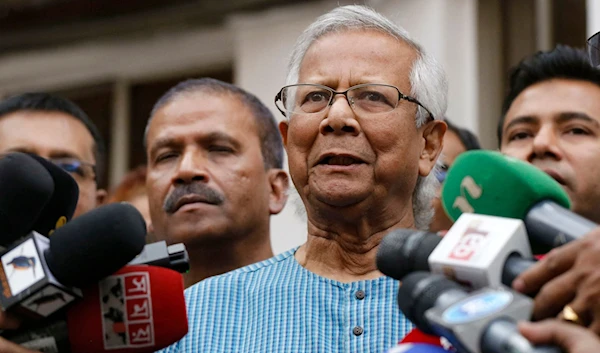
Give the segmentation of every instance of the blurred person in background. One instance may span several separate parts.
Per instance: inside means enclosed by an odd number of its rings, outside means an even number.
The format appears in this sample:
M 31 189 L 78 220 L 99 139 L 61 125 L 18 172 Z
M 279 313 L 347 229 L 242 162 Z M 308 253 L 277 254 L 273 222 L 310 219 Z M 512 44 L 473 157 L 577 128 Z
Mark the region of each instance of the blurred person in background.
M 462 153 L 471 150 L 481 149 L 479 141 L 476 135 L 467 129 L 461 128 L 452 123 L 446 117 L 445 121 L 448 127 L 444 137 L 444 142 L 441 156 L 438 160 L 438 167 L 436 171 L 436 176 L 440 184 L 437 194 L 433 201 L 435 213 L 430 226 L 430 231 L 435 232 L 444 232 L 450 229 L 453 223 L 448 217 L 443 208 L 440 197 L 442 184 L 444 181 L 448 170 L 454 162 L 455 159 Z
M 181 82 L 163 95 L 154 106 L 146 130 L 145 142 L 147 151 L 148 170 L 146 182 L 151 218 L 151 231 L 158 240 L 166 240 L 168 244 L 185 243 L 190 259 L 190 271 L 184 277 L 186 287 L 211 276 L 224 273 L 268 258 L 273 256 L 270 237 L 270 216 L 279 213 L 283 208 L 287 199 L 288 177 L 283 168 L 284 149 L 275 119 L 269 109 L 253 95 L 235 86 L 215 79 L 204 78 Z
M 118 202 L 127 202 L 133 205 L 142 215 L 148 228 L 151 223 L 148 198 L 146 187 L 146 180 L 147 168 L 145 165 L 141 165 L 131 170 L 124 176 L 119 184 L 112 190 L 107 199 L 107 203 Z M 146 241 L 149 243 L 156 241 L 153 235 L 149 233 Z
M 67 99 L 44 93 L 26 93 L 8 98 L 0 103 L 0 153 L 13 152 L 17 151 L 35 154 L 50 160 L 71 174 L 79 186 L 79 197 L 77 206 L 73 217 L 80 215 L 103 203 L 106 196 L 106 190 L 98 188 L 99 178 L 104 167 L 105 149 L 103 140 L 97 128 L 89 118 L 86 113 L 75 104 Z

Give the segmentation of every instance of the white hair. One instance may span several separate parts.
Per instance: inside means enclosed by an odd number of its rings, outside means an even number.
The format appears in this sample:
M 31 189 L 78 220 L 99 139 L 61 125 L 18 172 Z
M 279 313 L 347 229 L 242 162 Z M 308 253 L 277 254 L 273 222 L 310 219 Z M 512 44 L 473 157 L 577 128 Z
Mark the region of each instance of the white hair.
M 358 5 L 350 5 L 337 8 L 321 16 L 304 31 L 298 39 L 293 49 L 288 67 L 288 73 L 286 81 L 288 85 L 298 83 L 301 63 L 309 47 L 318 39 L 326 34 L 358 29 L 366 29 L 379 31 L 408 44 L 416 51 L 417 57 L 413 63 L 410 75 L 411 90 L 410 95 L 414 97 L 430 111 L 434 118 L 440 119 L 444 116 L 447 106 L 447 95 L 448 87 L 445 72 L 439 63 L 431 56 L 427 54 L 419 44 L 412 40 L 406 31 L 369 7 Z M 427 229 L 433 216 L 432 201 L 438 186 L 434 169 L 425 177 L 419 176 L 413 195 L 413 210 L 415 221 L 415 226 L 420 229 Z M 425 123 L 428 116 L 427 112 L 418 105 L 415 118 L 417 127 L 421 127 Z

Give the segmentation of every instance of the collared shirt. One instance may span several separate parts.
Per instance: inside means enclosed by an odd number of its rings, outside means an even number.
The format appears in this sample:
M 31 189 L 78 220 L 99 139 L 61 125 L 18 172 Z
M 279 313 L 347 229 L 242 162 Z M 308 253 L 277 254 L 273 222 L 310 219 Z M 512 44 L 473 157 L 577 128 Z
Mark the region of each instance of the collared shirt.
M 185 290 L 189 324 L 188 334 L 180 341 L 165 349 L 164 353 L 177 352 L 220 352 L 277 353 L 307 352 L 348 353 L 353 352 L 370 353 L 382 353 L 394 346 L 412 329 L 413 325 L 403 315 L 397 306 L 397 294 L 399 282 L 384 276 L 371 280 L 343 283 L 319 276 L 303 268 L 294 258 L 295 248 L 274 257 L 200 282 Z

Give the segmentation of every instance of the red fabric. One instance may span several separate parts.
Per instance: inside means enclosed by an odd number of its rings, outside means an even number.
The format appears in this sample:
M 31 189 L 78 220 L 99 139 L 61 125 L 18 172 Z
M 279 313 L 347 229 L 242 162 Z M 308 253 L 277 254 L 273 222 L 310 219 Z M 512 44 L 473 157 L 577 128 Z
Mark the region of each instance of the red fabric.
M 424 343 L 433 345 L 443 347 L 440 341 L 440 337 L 426 334 L 419 330 L 415 328 L 410 332 L 399 342 L 400 344 L 405 343 Z

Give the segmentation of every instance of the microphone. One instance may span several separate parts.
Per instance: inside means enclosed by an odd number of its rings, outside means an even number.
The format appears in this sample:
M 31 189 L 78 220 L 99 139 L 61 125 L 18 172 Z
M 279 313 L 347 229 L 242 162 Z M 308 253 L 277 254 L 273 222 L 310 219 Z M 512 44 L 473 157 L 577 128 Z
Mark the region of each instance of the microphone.
M 519 332 L 515 323 L 519 320 L 529 320 L 533 306 L 532 299 L 504 287 L 494 288 L 484 288 L 468 294 L 460 285 L 440 275 L 423 272 L 413 272 L 405 277 L 398 293 L 398 304 L 405 316 L 424 332 L 445 337 L 460 352 L 503 353 L 557 353 L 562 351 L 557 347 L 543 346 L 534 347 Z
M 136 256 L 144 248 L 146 228 L 143 218 L 133 206 L 124 203 L 104 205 L 77 218 L 55 231 L 49 239 L 33 231 L 0 256 L 0 304 L 5 311 L 11 310 L 24 316 L 36 319 L 49 316 L 81 296 L 81 292 L 78 288 L 87 286 L 116 271 Z
M 184 243 L 179 243 L 167 246 L 166 241 L 159 241 L 153 243 L 147 244 L 139 255 L 131 261 L 130 260 L 129 265 L 135 265 L 144 264 L 168 268 L 181 273 L 186 273 L 190 270 L 189 260 L 189 256 Z
M 6 247 L 29 232 L 32 228 L 36 220 L 50 199 L 54 190 L 54 182 L 47 170 L 27 154 L 18 152 L 14 152 L 3 156 L 0 160 L 0 221 L 1 227 L 0 234 L 0 246 Z
M 48 160 L 35 154 L 30 154 L 30 156 L 43 166 L 53 179 L 54 184 L 54 188 L 52 196 L 42 211 L 39 218 L 36 220 L 32 230 L 47 236 L 51 235 L 53 231 L 71 220 L 77 205 L 79 194 L 79 189 L 77 183 L 69 173 Z
M 27 330 L 20 330 L 5 338 L 31 349 L 41 349 L 45 352 L 98 353 L 110 352 L 117 353 L 133 353 L 152 352 L 164 348 L 181 339 L 188 332 L 188 325 L 182 276 L 178 272 L 160 267 L 140 265 L 124 267 L 114 274 L 83 290 L 83 299 L 69 308 L 65 316 L 49 325 Z
M 440 274 L 472 288 L 481 288 L 503 284 L 510 286 L 515 278 L 521 273 L 535 263 L 532 256 L 523 222 L 519 220 L 483 215 L 466 213 L 461 215 L 444 237 L 429 232 L 406 229 L 392 230 L 382 241 L 378 249 L 377 258 L 378 269 L 387 276 L 400 280 L 409 273 L 417 271 L 429 271 Z
M 569 210 L 570 202 L 567 194 L 553 178 L 529 163 L 492 151 L 477 150 L 465 152 L 457 158 L 448 172 L 442 188 L 442 206 L 452 220 L 456 220 L 462 213 L 474 213 L 504 217 L 522 219 L 525 223 L 531 245 L 535 253 L 545 253 L 551 249 L 581 237 L 598 225 Z

